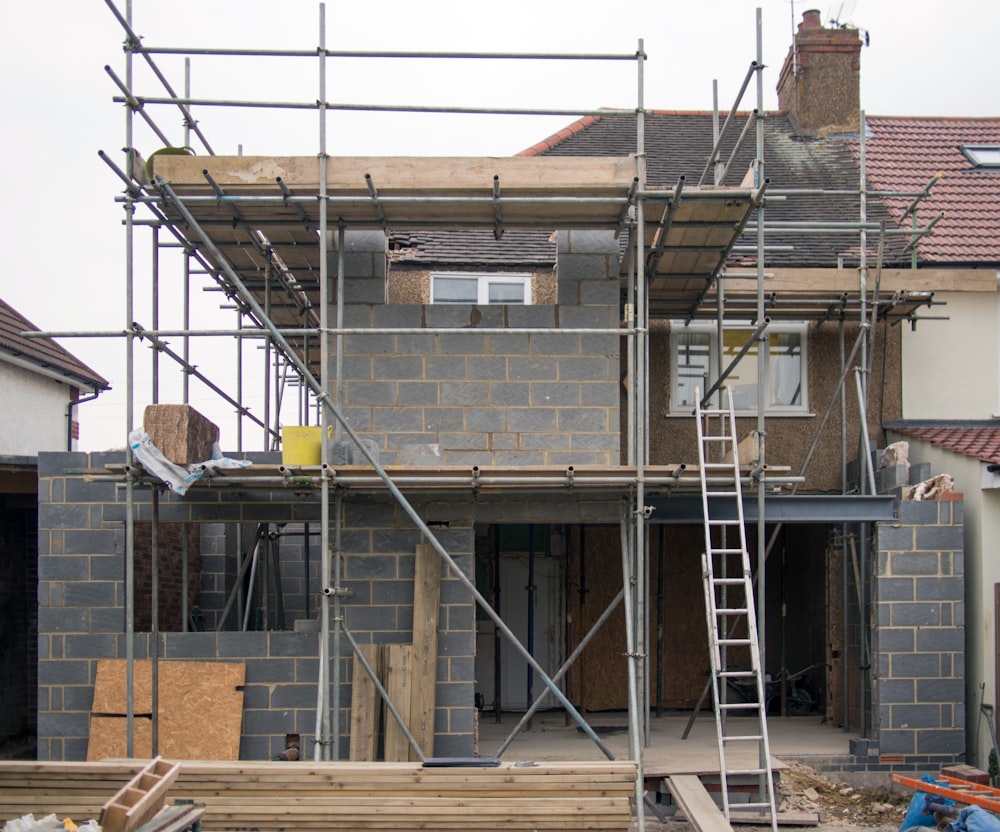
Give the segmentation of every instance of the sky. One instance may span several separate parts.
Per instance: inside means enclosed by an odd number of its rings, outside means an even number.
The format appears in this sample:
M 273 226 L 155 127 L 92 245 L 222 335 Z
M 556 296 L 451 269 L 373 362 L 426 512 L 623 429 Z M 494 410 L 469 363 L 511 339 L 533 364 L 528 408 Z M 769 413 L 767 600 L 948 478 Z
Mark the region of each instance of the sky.
M 995 0 L 858 0 L 822 4 L 796 0 L 624 0 L 615 4 L 583 0 L 382 0 L 365 3 L 235 0 L 130 0 L 133 28 L 148 48 L 310 50 L 321 44 L 321 18 L 329 50 L 633 55 L 643 48 L 642 106 L 652 109 L 712 110 L 714 81 L 721 110 L 730 108 L 757 50 L 757 16 L 760 11 L 765 109 L 776 108 L 774 84 L 804 10 L 818 8 L 824 21 L 857 26 L 869 35 L 861 56 L 861 105 L 871 115 L 998 116 L 1000 3 Z M 43 331 L 89 334 L 57 340 L 111 383 L 113 390 L 80 407 L 81 450 L 102 450 L 126 445 L 124 340 L 94 333 L 122 332 L 126 323 L 126 247 L 120 181 L 98 155 L 99 150 L 121 164 L 126 118 L 119 92 L 105 66 L 124 79 L 123 30 L 105 0 L 6 0 L 0 7 L 0 95 L 5 163 L 0 169 L 0 221 L 6 231 L 0 296 Z M 326 101 L 348 105 L 444 106 L 576 111 L 639 106 L 637 61 L 452 60 L 350 58 L 327 61 Z M 450 115 L 333 110 L 327 120 L 326 151 L 333 155 L 511 156 L 573 122 L 574 116 Z M 221 57 L 197 54 L 190 56 L 190 92 L 194 98 L 314 103 L 320 96 L 319 61 L 312 59 Z M 216 155 L 315 155 L 321 146 L 317 113 L 286 109 L 224 109 L 205 106 L 194 114 Z M 192 361 L 222 387 L 235 395 L 237 357 L 232 339 L 212 339 L 192 347 Z M 152 329 L 150 231 L 142 227 L 135 235 L 134 320 Z M 160 256 L 160 328 L 179 328 L 181 286 L 176 252 Z M 234 329 L 237 318 L 196 278 L 192 301 L 194 326 Z M 224 450 L 236 449 L 236 419 L 231 410 L 192 380 L 190 403 L 220 426 Z M 134 405 L 137 423 L 152 397 L 150 352 L 140 344 L 136 351 Z M 174 145 L 184 144 L 183 126 L 175 108 L 149 105 L 150 114 Z M 252 406 L 264 363 L 257 349 L 244 349 L 244 390 Z M 180 372 L 161 358 L 159 401 L 181 402 Z M 185 90 L 184 58 L 160 54 L 154 60 L 177 92 Z M 135 60 L 135 90 L 142 96 L 166 95 L 140 58 Z M 147 155 L 163 144 L 137 118 L 133 145 Z M 247 431 L 243 448 L 261 449 L 262 435 Z M 295 425 L 300 417 L 291 403 L 282 420 Z M 741 108 L 756 106 L 754 86 Z M 126 0 L 114 2 L 124 17 Z M 193 139 L 196 153 L 209 152 Z

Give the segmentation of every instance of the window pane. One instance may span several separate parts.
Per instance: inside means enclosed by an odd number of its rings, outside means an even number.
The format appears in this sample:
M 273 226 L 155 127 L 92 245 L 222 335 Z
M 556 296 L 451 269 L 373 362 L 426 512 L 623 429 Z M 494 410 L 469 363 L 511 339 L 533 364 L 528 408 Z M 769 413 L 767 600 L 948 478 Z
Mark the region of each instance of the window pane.
M 524 286 L 522 283 L 500 282 L 490 282 L 488 285 L 488 304 L 524 304 Z
M 706 333 L 681 333 L 676 336 L 677 352 L 676 364 L 675 397 L 674 407 L 683 406 L 695 406 L 695 387 L 699 388 L 702 394 L 706 391 L 710 362 L 710 336 Z
M 755 341 L 727 378 L 725 384 L 731 388 L 734 410 L 757 410 L 757 361 L 759 342 Z M 740 352 L 754 332 L 750 329 L 725 329 L 722 364 L 724 371 Z
M 769 335 L 770 406 L 785 406 L 802 405 L 802 352 L 801 333 L 778 333 Z
M 450 277 L 435 277 L 433 283 L 433 303 L 466 303 L 475 304 L 478 300 L 478 280 L 473 277 L 468 278 Z

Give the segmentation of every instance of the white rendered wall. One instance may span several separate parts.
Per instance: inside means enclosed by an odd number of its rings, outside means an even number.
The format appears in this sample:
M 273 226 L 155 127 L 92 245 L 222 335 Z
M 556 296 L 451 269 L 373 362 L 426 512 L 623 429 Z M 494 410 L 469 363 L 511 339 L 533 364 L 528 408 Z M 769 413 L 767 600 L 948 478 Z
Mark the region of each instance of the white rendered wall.
M 902 345 L 902 371 L 903 419 L 941 419 L 984 420 L 1000 415 L 1000 365 L 998 361 L 998 330 L 1000 326 L 1000 306 L 997 293 L 937 293 L 934 298 L 947 302 L 944 307 L 934 307 L 920 314 L 948 316 L 948 320 L 929 320 L 919 324 L 913 332 L 905 322 Z
M 0 360 L 0 396 L 3 402 L 0 406 L 0 455 L 15 455 L 36 456 L 40 450 L 58 451 L 67 449 L 67 433 L 66 410 L 69 400 L 70 387 L 15 365 Z

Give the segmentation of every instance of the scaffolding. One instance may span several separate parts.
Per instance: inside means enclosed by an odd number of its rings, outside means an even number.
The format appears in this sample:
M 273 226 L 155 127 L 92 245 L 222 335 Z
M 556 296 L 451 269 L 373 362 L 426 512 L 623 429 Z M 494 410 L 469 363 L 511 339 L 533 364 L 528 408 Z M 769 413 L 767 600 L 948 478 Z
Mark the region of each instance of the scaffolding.
M 717 118 L 713 149 L 697 185 L 649 186 L 646 169 L 643 41 L 629 54 L 339 52 L 326 48 L 325 8 L 320 4 L 318 48 L 300 51 L 160 48 L 143 45 L 129 17 L 105 0 L 125 32 L 125 77 L 108 70 L 126 114 L 123 164 L 103 152 L 100 157 L 122 182 L 126 255 L 126 428 L 132 433 L 137 344 L 153 346 L 153 402 L 158 401 L 159 355 L 172 359 L 184 375 L 184 402 L 192 375 L 262 431 L 264 451 L 277 448 L 284 380 L 297 380 L 299 419 L 351 440 L 371 469 L 365 473 L 336 471 L 324 442 L 321 467 L 302 471 L 283 465 L 214 471 L 203 486 L 238 483 L 243 489 L 296 487 L 316 495 L 320 503 L 321 603 L 315 759 L 339 759 L 340 661 L 345 646 L 359 658 L 420 760 L 426 757 L 344 623 L 340 517 L 345 485 L 354 493 L 388 493 L 545 686 L 498 752 L 499 757 L 549 693 L 607 758 L 613 754 L 558 684 L 582 650 L 619 603 L 626 609 L 629 756 L 639 765 L 635 797 L 640 831 L 643 827 L 643 748 L 650 744 L 650 534 L 655 498 L 698 494 L 702 486 L 694 466 L 650 464 L 650 327 L 652 319 L 714 320 L 720 333 L 727 316 L 754 320 L 753 333 L 730 367 L 716 366 L 702 405 L 718 393 L 735 364 L 759 343 L 773 319 L 841 321 L 856 316 L 860 332 L 800 473 L 769 469 L 764 447 L 766 398 L 764 361 L 757 361 L 757 442 L 753 464 L 743 468 L 742 484 L 757 502 L 757 553 L 770 552 L 764 521 L 775 486 L 796 491 L 839 394 L 844 424 L 844 390 L 857 358 L 870 371 L 876 321 L 907 322 L 935 303 L 930 291 L 879 293 L 883 242 L 897 234 L 912 244 L 934 226 L 895 231 L 867 218 L 863 160 L 858 221 L 765 224 L 765 204 L 811 193 L 803 189 L 769 189 L 764 157 L 762 20 L 756 11 L 756 55 L 721 129 Z M 498 239 L 506 229 L 596 229 L 613 231 L 629 241 L 621 276 L 625 299 L 622 327 L 584 331 L 623 338 L 627 355 L 627 459 L 611 471 L 493 469 L 462 474 L 421 468 L 389 474 L 343 414 L 343 360 L 346 338 L 371 331 L 344 325 L 345 234 L 349 229 L 489 229 Z M 629 158 L 491 159 L 489 169 L 472 165 L 446 171 L 435 159 L 338 159 L 327 155 L 329 116 L 359 107 L 327 100 L 328 58 L 391 59 L 397 58 L 633 62 L 637 81 L 636 109 L 582 111 L 471 107 L 370 106 L 371 111 L 567 116 L 635 119 L 637 152 Z M 574 490 L 580 494 L 620 498 L 622 590 L 557 671 L 550 676 L 463 570 L 401 489 L 430 493 Z M 227 178 L 187 152 L 163 152 L 141 160 L 134 141 L 137 118 L 168 148 L 173 144 L 149 113 L 159 106 L 178 109 L 185 128 L 181 148 L 196 140 L 210 157 L 215 154 L 192 112 L 214 107 L 315 111 L 318 125 L 316 157 L 285 160 L 294 177 L 251 177 L 254 157 L 227 159 L 241 168 Z M 177 93 L 156 63 L 157 56 L 195 54 L 317 61 L 317 100 L 306 102 L 245 101 L 199 98 Z M 787 234 L 844 233 L 859 237 L 859 286 L 767 289 L 765 227 Z M 136 234 L 148 226 L 156 264 L 161 248 L 180 248 L 184 256 L 184 326 L 178 329 L 144 328 L 135 317 Z M 262 417 L 199 371 L 190 354 L 195 337 L 237 338 L 241 379 L 243 342 L 261 342 L 266 364 Z M 126 487 L 126 646 L 128 706 L 128 755 L 132 756 L 134 553 L 136 489 L 150 489 L 154 497 L 154 563 L 159 482 L 137 466 L 129 448 L 125 465 L 105 475 Z M 191 268 L 209 274 L 238 315 L 237 329 L 198 330 L 189 323 Z M 752 87 L 757 100 L 727 163 L 720 158 L 745 94 Z M 750 183 L 726 187 L 738 149 L 754 143 Z M 134 87 L 133 62 L 146 62 L 166 95 L 141 95 Z M 745 273 L 729 265 L 748 235 L 756 268 Z M 758 634 L 764 642 L 765 570 L 756 570 Z M 867 238 L 879 235 L 874 287 L 868 287 Z M 579 329 L 522 328 L 518 334 L 579 334 Z M 858 404 L 865 426 L 866 374 L 858 372 Z M 179 353 L 168 346 L 168 337 L 183 338 Z M 241 426 L 237 439 L 238 451 L 248 445 Z M 545 183 L 538 185 L 539 162 L 544 160 Z M 508 329 L 479 328 L 477 333 L 504 333 Z M 49 337 L 80 333 L 34 333 Z

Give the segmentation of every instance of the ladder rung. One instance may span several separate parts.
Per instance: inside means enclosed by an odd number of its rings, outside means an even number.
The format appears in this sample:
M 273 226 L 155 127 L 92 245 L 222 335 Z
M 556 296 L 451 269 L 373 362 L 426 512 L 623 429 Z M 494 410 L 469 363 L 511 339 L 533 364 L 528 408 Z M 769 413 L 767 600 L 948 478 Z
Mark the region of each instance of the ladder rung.
M 711 578 L 714 585 L 721 586 L 725 585 L 732 586 L 741 585 L 745 583 L 745 578 Z
M 725 742 L 763 742 L 763 735 L 748 735 L 746 736 L 725 736 L 721 738 Z M 733 773 L 731 769 L 728 773 Z M 739 772 L 742 773 L 751 773 L 749 772 Z
M 717 463 L 711 462 L 707 462 L 702 465 L 702 469 L 725 469 L 732 470 L 734 467 L 733 463 L 729 462 L 721 462 Z
M 731 616 L 748 614 L 749 610 L 745 608 L 716 608 L 716 614 L 721 615 L 726 615 Z
M 727 670 L 720 671 L 718 675 L 723 678 L 744 678 L 756 676 L 755 670 L 735 670 L 731 671 Z
M 710 554 L 742 554 L 743 550 L 742 548 L 736 548 L 730 547 L 724 548 L 718 547 L 720 548 L 711 548 L 709 551 Z
M 702 441 L 729 442 L 733 441 L 731 435 L 726 434 L 724 435 L 708 435 L 702 434 Z
M 727 519 L 710 519 L 707 521 L 710 526 L 715 526 L 719 527 L 724 526 L 732 526 L 736 527 L 741 525 L 739 521 Z
M 767 802 L 746 802 L 748 803 L 731 804 L 731 808 L 740 811 L 753 808 L 763 809 L 767 809 L 770 811 L 772 808 L 771 804 Z M 766 813 L 762 813 L 769 819 L 770 815 Z
M 736 491 L 706 491 L 705 494 L 706 497 L 739 496 L 739 493 Z
M 745 703 L 724 703 L 719 706 L 721 710 L 750 710 L 752 709 L 756 710 L 761 708 L 761 704 L 756 702 L 749 702 Z

